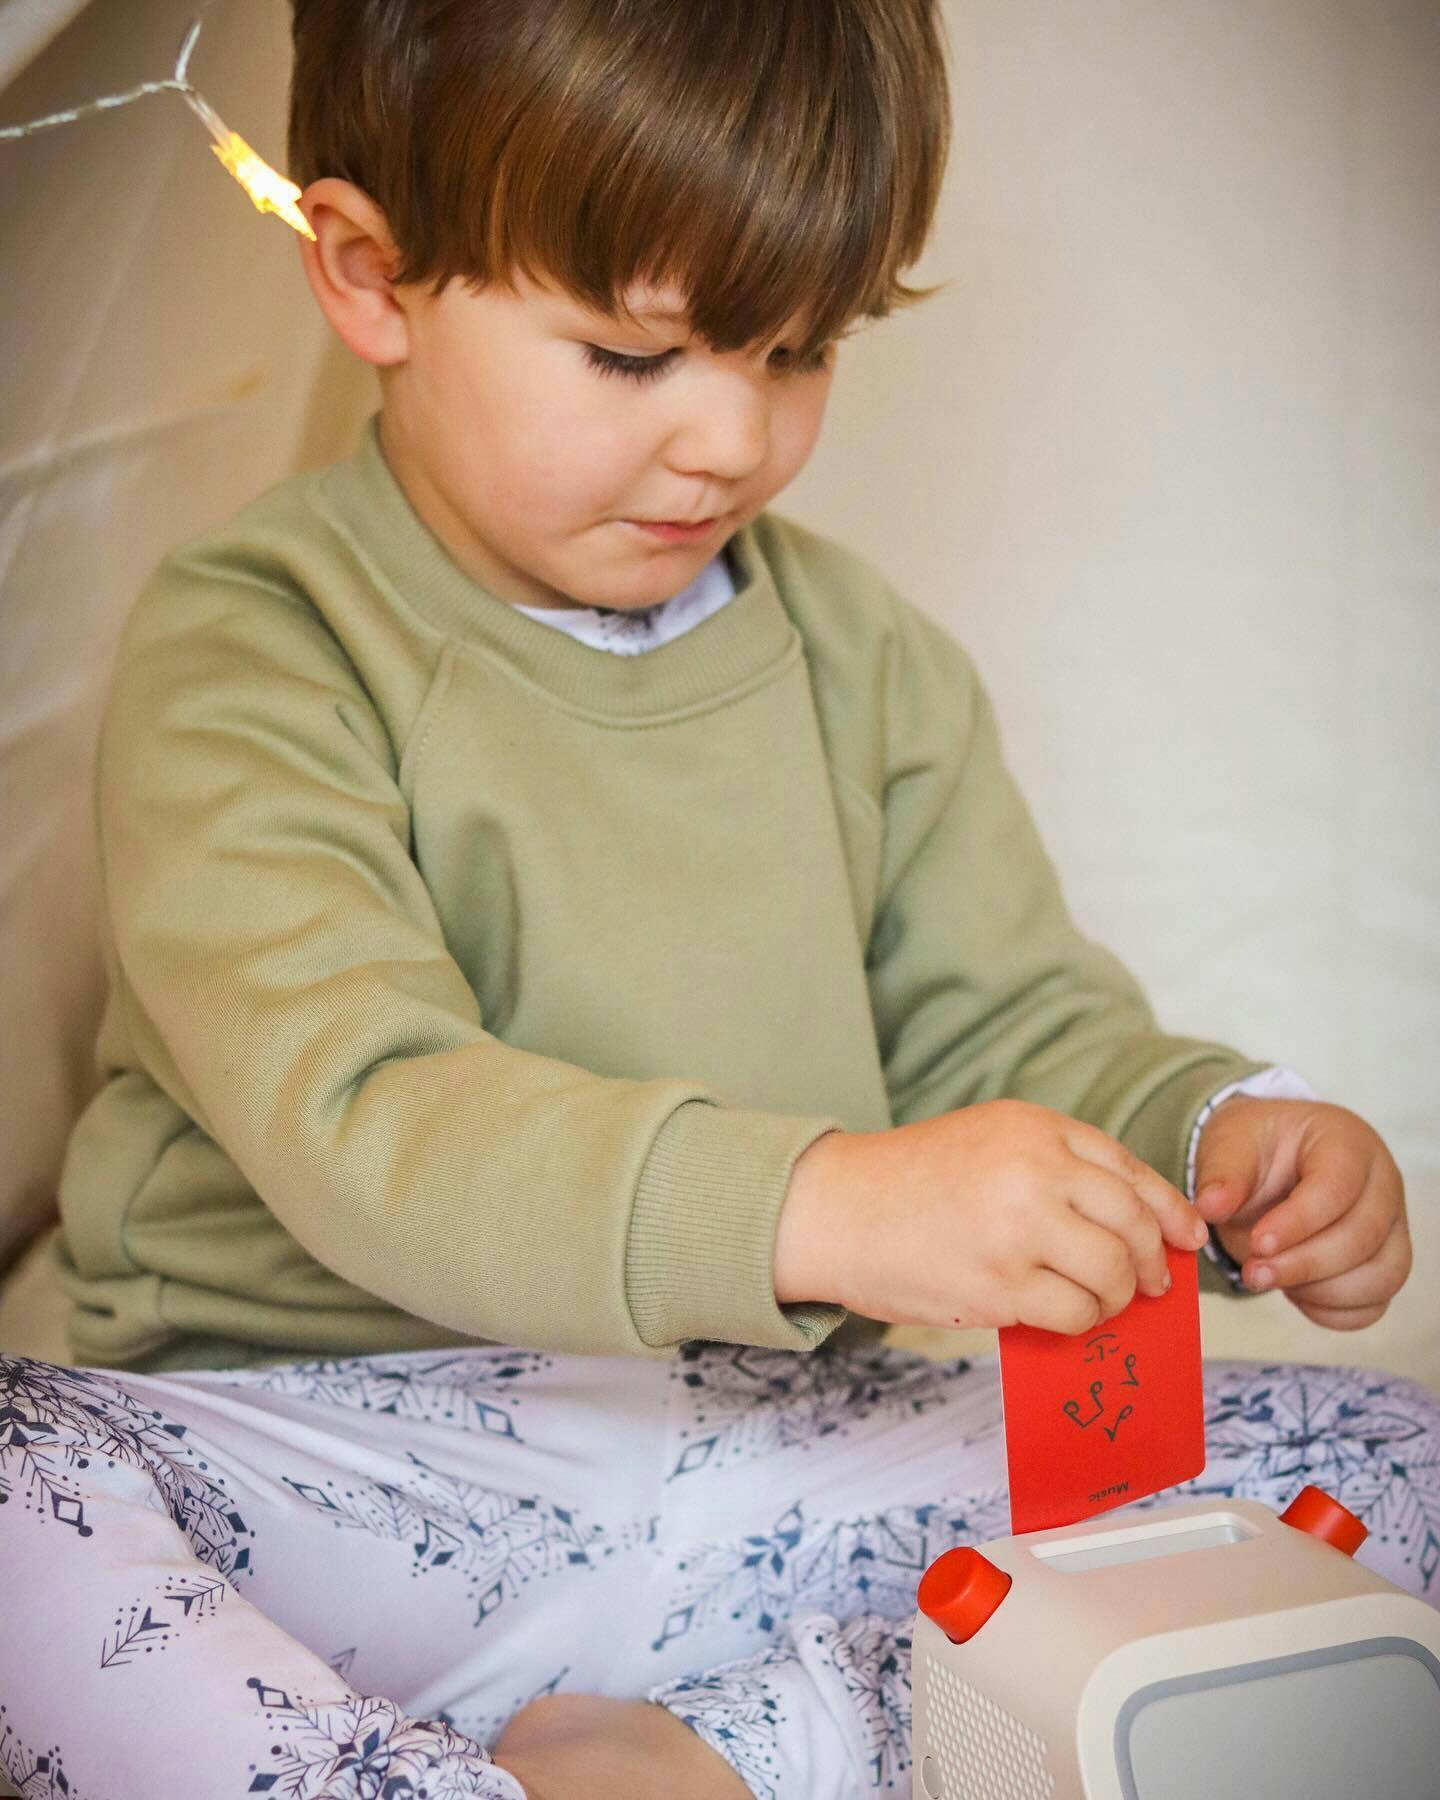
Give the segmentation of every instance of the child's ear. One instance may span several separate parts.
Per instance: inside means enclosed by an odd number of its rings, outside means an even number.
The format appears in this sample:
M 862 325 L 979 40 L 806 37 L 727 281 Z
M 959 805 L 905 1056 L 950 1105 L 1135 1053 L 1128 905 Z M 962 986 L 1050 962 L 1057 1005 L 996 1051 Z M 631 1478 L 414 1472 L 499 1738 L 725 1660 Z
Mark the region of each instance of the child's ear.
M 305 273 L 317 301 L 337 335 L 357 356 L 378 367 L 389 367 L 405 361 L 409 353 L 408 316 L 389 277 L 400 261 L 383 212 L 357 185 L 338 178 L 322 178 L 305 189 L 298 203 L 315 234 L 315 241 L 298 239 Z

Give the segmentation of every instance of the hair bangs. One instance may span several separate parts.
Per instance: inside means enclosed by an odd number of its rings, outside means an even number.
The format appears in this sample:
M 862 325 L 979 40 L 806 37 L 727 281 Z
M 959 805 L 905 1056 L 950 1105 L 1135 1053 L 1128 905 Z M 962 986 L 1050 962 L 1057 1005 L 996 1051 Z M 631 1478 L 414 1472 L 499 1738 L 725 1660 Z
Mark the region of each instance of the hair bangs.
M 800 332 L 786 347 L 805 357 L 817 353 L 860 317 L 879 318 L 941 290 L 906 287 L 899 274 L 920 257 L 932 224 L 950 143 L 950 105 L 937 0 L 768 0 L 754 7 L 704 0 L 349 0 L 349 81 L 330 63 L 324 109 L 305 112 L 301 15 L 339 17 L 333 0 L 296 0 L 296 76 L 292 96 L 292 154 L 304 179 L 331 172 L 358 182 L 385 212 L 400 258 L 397 281 L 512 285 L 512 270 L 559 289 L 606 318 L 634 320 L 633 296 L 672 290 L 691 330 L 721 352 L 771 343 L 790 327 Z M 346 126 L 346 85 L 373 122 L 368 131 Z M 385 57 L 367 59 L 362 48 L 367 20 Z M 328 142 L 307 146 L 307 117 Z

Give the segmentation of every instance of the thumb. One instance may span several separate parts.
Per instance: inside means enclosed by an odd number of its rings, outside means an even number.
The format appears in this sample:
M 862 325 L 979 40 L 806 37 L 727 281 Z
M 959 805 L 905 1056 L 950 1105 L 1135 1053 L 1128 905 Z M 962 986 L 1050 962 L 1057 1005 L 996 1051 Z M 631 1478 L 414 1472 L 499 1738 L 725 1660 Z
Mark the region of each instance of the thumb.
M 1260 1147 L 1255 1137 L 1247 1132 L 1232 1131 L 1217 1134 L 1212 1125 L 1203 1133 L 1196 1164 L 1195 1206 L 1198 1212 L 1208 1223 L 1226 1223 L 1245 1205 L 1255 1190 L 1259 1176 Z

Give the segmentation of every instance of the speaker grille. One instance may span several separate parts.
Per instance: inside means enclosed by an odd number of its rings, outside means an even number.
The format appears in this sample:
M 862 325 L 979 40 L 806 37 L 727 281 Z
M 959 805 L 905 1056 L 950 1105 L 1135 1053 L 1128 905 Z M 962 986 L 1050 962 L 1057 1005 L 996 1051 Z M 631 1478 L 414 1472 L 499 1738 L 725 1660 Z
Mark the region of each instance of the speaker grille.
M 927 1667 L 929 1743 L 914 1748 L 927 1753 L 938 1767 L 940 1800 L 1052 1800 L 1056 1784 L 1047 1764 L 1045 1743 L 1032 1730 L 936 1659 Z

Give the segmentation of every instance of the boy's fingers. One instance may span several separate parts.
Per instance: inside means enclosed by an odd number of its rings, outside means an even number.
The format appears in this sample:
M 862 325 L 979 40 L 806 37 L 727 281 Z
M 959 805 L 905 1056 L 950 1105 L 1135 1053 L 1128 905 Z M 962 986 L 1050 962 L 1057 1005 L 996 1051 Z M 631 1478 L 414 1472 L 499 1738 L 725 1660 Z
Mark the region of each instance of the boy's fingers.
M 1030 1272 L 1023 1284 L 1016 1300 L 1016 1322 L 1067 1335 L 1073 1335 L 1093 1329 L 1105 1315 L 1102 1303 L 1090 1290 L 1047 1267 L 1038 1267 Z
M 1386 1305 L 1403 1284 L 1412 1266 L 1413 1252 L 1405 1221 L 1397 1220 L 1379 1251 L 1369 1259 L 1328 1277 L 1285 1286 L 1286 1296 L 1312 1317 L 1318 1311 L 1337 1315 Z
M 1258 1158 L 1252 1158 L 1248 1169 L 1218 1169 L 1214 1166 L 1197 1165 L 1195 1210 L 1211 1224 L 1227 1223 L 1246 1204 L 1254 1190 L 1258 1171 Z
M 1100 1306 L 1102 1317 L 1112 1317 L 1129 1305 L 1138 1288 L 1137 1269 L 1129 1241 L 1106 1223 L 1097 1223 L 1081 1208 L 1072 1204 L 1072 1215 L 1055 1240 L 1047 1257 L 1048 1267 L 1090 1294 Z
M 1195 1180 L 1195 1208 L 1210 1223 L 1225 1223 L 1252 1197 L 1260 1178 L 1261 1145 L 1258 1136 L 1239 1122 L 1246 1118 L 1244 1110 L 1227 1118 L 1223 1105 L 1202 1133 L 1196 1161 Z
M 1295 1302 L 1299 1310 L 1314 1323 L 1325 1328 L 1342 1331 L 1358 1330 L 1367 1328 L 1378 1321 L 1388 1309 L 1388 1300 L 1380 1304 L 1358 1308 L 1334 1309 L 1316 1306 L 1300 1301 Z
M 1152 1211 L 1166 1240 L 1179 1249 L 1196 1250 L 1210 1234 L 1184 1195 L 1118 1141 L 1097 1130 L 1086 1129 L 1067 1139 L 1068 1146 L 1079 1159 L 1122 1178 Z
M 1372 1182 L 1354 1204 L 1345 1206 L 1329 1224 L 1289 1248 L 1273 1253 L 1261 1253 L 1252 1239 L 1251 1251 L 1271 1273 L 1270 1287 L 1292 1288 L 1305 1286 L 1372 1266 L 1391 1249 L 1391 1240 L 1404 1221 L 1393 1216 L 1378 1185 Z M 1268 1229 L 1271 1219 L 1267 1213 L 1263 1226 Z
M 1286 1298 L 1311 1321 L 1326 1328 L 1343 1331 L 1363 1329 L 1380 1318 L 1409 1275 L 1413 1264 L 1413 1246 L 1404 1215 L 1396 1219 L 1380 1251 L 1368 1262 L 1337 1277 L 1286 1290 Z
M 1129 1250 L 1139 1287 L 1152 1296 L 1163 1293 L 1169 1281 L 1164 1239 L 1159 1218 L 1122 1176 L 1090 1166 L 1076 1170 L 1069 1192 L 1073 1209 L 1123 1242 Z
M 1342 1159 L 1339 1155 L 1327 1159 L 1322 1169 L 1310 1168 L 1284 1199 L 1273 1204 L 1254 1225 L 1250 1242 L 1253 1254 L 1273 1256 L 1315 1237 L 1359 1207 L 1372 1190 L 1373 1174 L 1363 1156 L 1353 1155 Z

